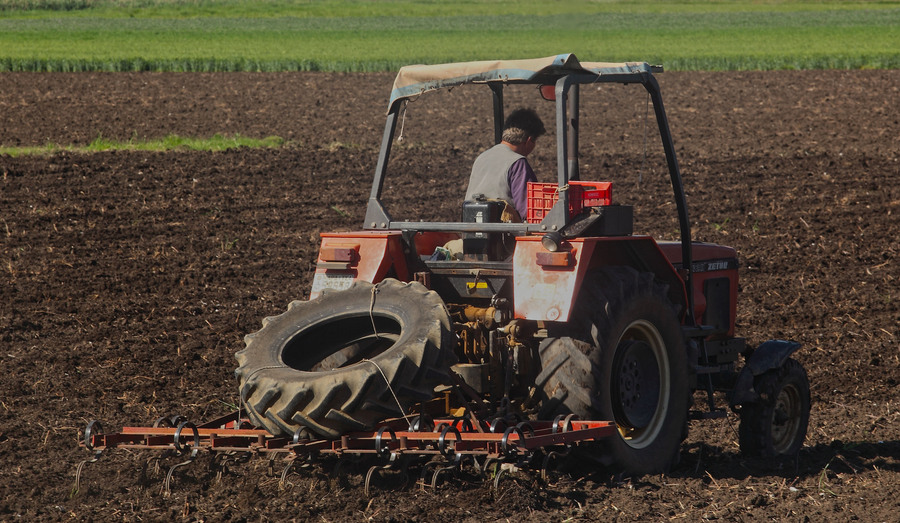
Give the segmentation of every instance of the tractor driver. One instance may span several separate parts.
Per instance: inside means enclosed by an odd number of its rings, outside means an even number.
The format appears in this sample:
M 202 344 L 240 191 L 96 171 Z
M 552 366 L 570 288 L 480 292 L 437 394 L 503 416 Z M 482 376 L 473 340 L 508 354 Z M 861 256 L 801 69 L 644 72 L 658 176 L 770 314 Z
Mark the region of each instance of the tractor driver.
M 511 220 L 521 222 L 527 211 L 527 182 L 537 182 L 536 177 L 526 158 L 534 149 L 537 138 L 546 133 L 543 123 L 535 111 L 531 109 L 520 108 L 512 112 L 505 121 L 501 142 L 480 154 L 474 162 L 465 199 L 473 200 L 475 196 L 480 194 L 489 199 L 503 199 L 514 207 L 519 215 Z

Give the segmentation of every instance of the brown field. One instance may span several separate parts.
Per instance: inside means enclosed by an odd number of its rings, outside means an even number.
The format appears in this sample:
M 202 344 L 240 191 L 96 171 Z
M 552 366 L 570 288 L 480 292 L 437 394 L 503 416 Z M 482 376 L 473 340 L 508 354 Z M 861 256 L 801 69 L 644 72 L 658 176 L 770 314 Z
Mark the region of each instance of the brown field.
M 410 521 L 733 520 L 835 520 L 896 521 L 900 510 L 900 269 L 900 71 L 811 71 L 807 72 L 665 73 L 660 79 L 684 176 L 695 238 L 737 247 L 742 266 L 737 330 L 753 344 L 777 337 L 803 343 L 796 357 L 810 373 L 813 405 L 807 441 L 796 462 L 745 459 L 737 451 L 737 418 L 693 423 L 678 466 L 670 474 L 623 479 L 601 471 L 566 474 L 546 485 L 525 475 L 504 483 L 495 495 L 489 484 L 469 479 L 453 481 L 435 494 L 409 486 L 366 499 L 361 489 L 363 468 L 329 482 L 328 468 L 302 469 L 283 490 L 263 459 L 231 465 L 220 478 L 207 455 L 175 473 L 172 496 L 164 496 L 146 453 L 115 450 L 85 467 L 82 490 L 70 497 L 77 463 L 90 455 L 77 445 L 88 420 L 98 418 L 111 430 L 178 413 L 198 422 L 231 411 L 238 400 L 233 355 L 264 317 L 281 312 L 290 300 L 308 296 L 320 232 L 360 227 L 376 161 L 391 74 L 0 74 L 0 146 L 88 143 L 99 136 L 115 140 L 239 133 L 248 137 L 281 136 L 290 142 L 282 148 L 215 152 L 135 152 L 67 153 L 0 160 L 0 520 Z M 423 125 L 412 103 L 397 156 L 411 166 L 394 185 L 407 195 L 411 215 L 450 217 L 458 208 L 470 163 L 489 140 L 482 103 L 454 94 L 431 115 L 439 125 Z M 615 184 L 616 201 L 636 201 L 636 229 L 662 237 L 672 234 L 670 192 L 653 156 L 639 176 L 622 168 L 643 161 L 643 136 L 628 126 L 644 117 L 643 97 L 636 104 L 616 94 L 588 111 L 583 128 L 605 107 L 627 108 L 616 132 L 583 139 L 584 164 Z M 540 145 L 533 162 L 542 181 L 553 178 L 553 146 L 550 139 Z M 452 135 L 452 146 L 435 145 L 441 134 Z

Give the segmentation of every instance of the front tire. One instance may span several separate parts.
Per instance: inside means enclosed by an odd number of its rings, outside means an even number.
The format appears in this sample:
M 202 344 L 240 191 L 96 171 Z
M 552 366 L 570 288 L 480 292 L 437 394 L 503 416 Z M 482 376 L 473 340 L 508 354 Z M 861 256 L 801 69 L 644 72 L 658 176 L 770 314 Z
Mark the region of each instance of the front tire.
M 753 457 L 764 457 L 795 456 L 801 448 L 807 432 L 811 404 L 808 378 L 805 370 L 800 363 L 789 357 L 781 367 L 764 372 L 755 378 L 754 388 L 760 395 L 760 400 L 742 405 L 740 414 L 739 443 L 742 454 Z
M 371 429 L 381 420 L 402 415 L 413 404 L 432 399 L 436 385 L 449 383 L 449 366 L 455 362 L 454 350 L 455 340 L 447 310 L 439 296 L 420 284 L 387 279 L 376 285 L 358 281 L 345 291 L 326 291 L 316 300 L 292 302 L 283 314 L 265 319 L 261 330 L 245 337 L 246 348 L 236 353 L 239 365 L 235 372 L 239 385 L 241 401 L 252 422 L 274 434 L 289 435 L 304 428 L 321 437 L 336 438 L 348 432 Z
M 666 471 L 676 463 L 681 443 L 685 437 L 690 396 L 688 384 L 688 367 L 681 327 L 674 307 L 667 298 L 667 287 L 656 282 L 651 273 L 640 273 L 628 267 L 613 267 L 600 270 L 587 276 L 580 292 L 566 336 L 546 339 L 540 346 L 542 369 L 536 381 L 542 395 L 540 418 L 551 419 L 555 415 L 573 413 L 587 419 L 614 420 L 618 428 L 617 434 L 604 441 L 605 449 L 602 459 L 627 474 L 642 474 Z

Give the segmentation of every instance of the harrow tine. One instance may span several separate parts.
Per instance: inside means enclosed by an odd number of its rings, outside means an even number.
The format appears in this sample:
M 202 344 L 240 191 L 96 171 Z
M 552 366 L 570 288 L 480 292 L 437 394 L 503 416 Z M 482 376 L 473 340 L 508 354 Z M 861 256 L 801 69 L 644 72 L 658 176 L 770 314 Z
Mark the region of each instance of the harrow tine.
M 81 476 L 84 466 L 88 463 L 93 463 L 99 460 L 102 454 L 102 450 L 94 450 L 93 440 L 94 432 L 103 433 L 102 424 L 97 420 L 91 420 L 86 427 L 84 431 L 84 446 L 90 451 L 94 451 L 93 458 L 81 461 L 77 467 L 73 488 L 70 493 L 70 498 L 74 497 L 80 490 L 80 482 Z
M 452 460 L 447 466 L 448 461 L 435 458 L 424 464 L 420 473 L 420 477 L 417 483 L 420 487 L 420 491 L 425 491 L 430 487 L 434 492 L 437 488 L 439 478 L 443 473 L 452 472 L 455 474 L 460 470 L 464 457 L 462 454 L 457 453 L 452 456 Z M 430 482 L 425 479 L 430 475 L 431 477 Z M 432 468 L 435 471 L 431 472 Z M 475 463 L 477 469 L 477 462 Z
M 423 465 L 418 483 L 421 491 L 425 492 L 430 485 L 425 479 L 429 474 L 429 470 L 440 466 L 444 462 L 436 460 L 431 460 Z
M 463 454 L 456 454 L 451 465 L 437 468 L 433 474 L 431 482 L 431 487 L 433 491 L 437 491 L 438 481 L 443 473 L 452 473 L 455 475 L 460 469 L 463 458 Z
M 282 471 L 279 481 L 279 490 L 286 490 L 290 486 L 294 486 L 286 482 L 286 478 L 294 464 L 295 459 L 289 459 L 287 464 Z
M 550 483 L 550 463 L 557 458 L 567 458 L 570 454 L 570 447 L 563 451 L 552 451 L 547 453 L 542 461 L 541 474 L 541 480 L 545 483 Z
M 77 467 L 76 472 L 74 484 L 69 497 L 71 499 L 79 493 L 80 489 L 80 480 L 83 468 L 87 463 L 93 463 L 99 460 L 100 456 L 102 455 L 102 451 L 96 451 L 92 459 L 86 460 L 81 461 Z
M 229 472 L 229 465 L 248 462 L 251 456 L 249 452 L 222 451 L 214 452 L 213 459 L 210 464 L 210 471 L 215 470 L 216 477 L 216 481 L 221 481 L 224 475 Z M 270 462 L 270 471 L 272 466 Z M 274 460 L 274 456 L 270 461 Z
M 522 467 L 515 463 L 509 462 L 497 463 L 492 488 L 494 496 L 498 496 L 500 493 L 500 484 L 503 479 L 508 476 L 512 478 L 513 482 L 518 483 L 516 473 L 528 473 L 529 469 Z
M 501 465 L 495 468 L 495 474 L 493 482 L 493 492 L 495 496 L 499 493 L 499 485 L 502 477 L 509 473 L 509 469 Z
M 396 453 L 391 454 L 390 462 L 384 465 L 375 465 L 369 468 L 365 478 L 364 491 L 366 498 L 371 499 L 372 490 L 371 489 L 371 481 L 376 472 L 381 473 L 388 471 L 393 471 L 398 472 L 402 480 L 402 484 L 397 488 L 402 489 L 408 484 L 408 473 L 405 462 L 400 455 Z M 398 467 L 402 462 L 404 466 Z
M 176 450 L 181 453 L 187 452 L 188 448 L 181 443 L 181 434 L 184 428 L 188 428 L 192 430 L 194 438 L 194 443 L 191 447 L 191 451 L 187 460 L 183 462 L 171 466 L 164 481 L 163 488 L 163 495 L 168 497 L 171 493 L 170 484 L 175 469 L 192 463 L 197 456 L 200 449 L 200 442 L 199 431 L 195 424 L 188 421 L 182 421 L 178 426 L 174 435 L 173 442 Z

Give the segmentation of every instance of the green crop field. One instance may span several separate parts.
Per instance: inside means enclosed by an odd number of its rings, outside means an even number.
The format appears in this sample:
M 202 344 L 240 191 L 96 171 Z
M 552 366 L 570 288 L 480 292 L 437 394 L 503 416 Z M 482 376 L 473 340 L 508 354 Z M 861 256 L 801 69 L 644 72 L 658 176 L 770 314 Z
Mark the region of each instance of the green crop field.
M 612 61 L 637 60 L 663 64 L 668 70 L 816 69 L 827 68 L 900 68 L 900 2 L 689 2 L 685 1 L 643 2 L 570 0 L 548 1 L 526 0 L 393 1 L 183 0 L 0 0 L 0 71 L 258 71 L 307 70 L 356 71 L 393 70 L 404 64 L 544 56 L 572 52 L 584 59 Z
M 59 145 L 51 143 L 37 147 L 16 147 L 0 146 L 0 155 L 7 155 L 12 156 L 52 154 L 62 151 L 85 153 L 114 150 L 127 150 L 160 151 L 173 150 L 220 151 L 242 147 L 258 148 L 267 147 L 279 147 L 286 144 L 282 138 L 275 136 L 271 136 L 261 139 L 248 138 L 240 135 L 225 136 L 220 134 L 216 134 L 207 139 L 183 137 L 176 135 L 169 135 L 157 140 L 131 140 L 124 142 L 109 140 L 99 137 L 86 146 Z

